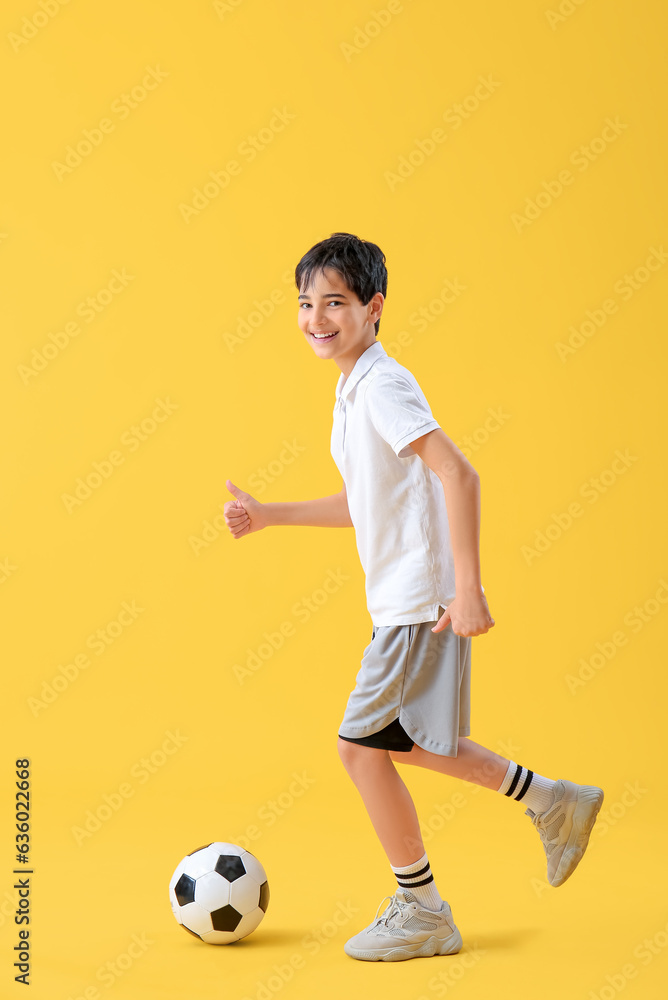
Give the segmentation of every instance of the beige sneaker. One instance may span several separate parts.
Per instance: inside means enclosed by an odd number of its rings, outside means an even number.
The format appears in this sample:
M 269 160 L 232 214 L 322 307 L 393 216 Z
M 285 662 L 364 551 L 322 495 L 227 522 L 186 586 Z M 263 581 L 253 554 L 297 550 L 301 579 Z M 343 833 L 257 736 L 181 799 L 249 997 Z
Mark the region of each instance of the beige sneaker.
M 573 872 L 583 857 L 592 830 L 604 796 L 603 790 L 596 786 L 580 785 L 561 779 L 555 782 L 552 804 L 544 811 L 536 813 L 529 809 L 525 810 L 539 833 L 547 858 L 547 873 L 550 884 L 557 887 L 563 884 Z
M 417 957 L 455 954 L 462 948 L 462 937 L 454 923 L 449 905 L 444 900 L 440 911 L 433 911 L 421 906 L 409 890 L 398 889 L 393 896 L 387 897 L 389 904 L 369 926 L 347 941 L 344 946 L 345 953 L 355 959 L 366 961 L 399 961 Z

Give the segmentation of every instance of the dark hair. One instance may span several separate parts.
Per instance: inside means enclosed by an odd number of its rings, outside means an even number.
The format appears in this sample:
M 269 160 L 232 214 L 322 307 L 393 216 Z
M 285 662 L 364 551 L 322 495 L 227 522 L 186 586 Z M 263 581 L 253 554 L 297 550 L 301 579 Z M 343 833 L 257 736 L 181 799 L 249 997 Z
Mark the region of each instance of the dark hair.
M 367 305 L 375 293 L 380 292 L 386 297 L 388 277 L 385 262 L 385 256 L 377 245 L 348 233 L 337 232 L 313 246 L 301 259 L 295 268 L 295 282 L 299 293 L 310 285 L 314 273 L 330 268 L 340 274 L 349 289 L 356 295 L 363 305 Z M 379 318 L 374 324 L 377 337 L 380 322 Z

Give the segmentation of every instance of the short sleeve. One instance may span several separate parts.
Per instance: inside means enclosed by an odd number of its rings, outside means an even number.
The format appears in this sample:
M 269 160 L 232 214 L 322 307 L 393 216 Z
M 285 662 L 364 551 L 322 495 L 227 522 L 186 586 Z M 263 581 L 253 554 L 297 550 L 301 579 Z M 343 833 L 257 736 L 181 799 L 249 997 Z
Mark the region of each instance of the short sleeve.
M 378 375 L 367 386 L 365 400 L 369 419 L 380 436 L 388 443 L 399 458 L 409 457 L 415 453 L 408 447 L 412 441 L 426 433 L 440 426 L 434 417 L 423 393 L 402 376 L 393 373 Z

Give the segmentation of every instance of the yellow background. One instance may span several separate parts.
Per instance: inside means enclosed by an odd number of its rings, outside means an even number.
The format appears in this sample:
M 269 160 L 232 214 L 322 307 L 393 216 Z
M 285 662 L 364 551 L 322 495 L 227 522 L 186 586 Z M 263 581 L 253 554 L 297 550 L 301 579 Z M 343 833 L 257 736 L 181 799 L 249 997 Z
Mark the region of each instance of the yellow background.
M 365 3 L 361 2 L 69 3 L 44 16 L 38 2 L 11 1 L 2 7 L 3 166 L 0 251 L 3 289 L 2 609 L 3 623 L 1 994 L 25 995 L 13 981 L 14 759 L 32 758 L 32 997 L 182 998 L 457 997 L 660 997 L 668 974 L 665 892 L 665 629 L 668 571 L 665 554 L 665 310 L 667 229 L 665 7 L 660 2 Z M 379 338 L 416 376 L 445 432 L 464 447 L 482 479 L 482 579 L 496 626 L 473 643 L 473 738 L 548 776 L 602 785 L 607 797 L 583 865 L 562 889 L 546 886 L 544 851 L 520 804 L 431 773 L 402 769 L 416 801 L 438 887 L 450 902 L 466 945 L 459 957 L 388 965 L 352 962 L 341 948 L 397 886 L 360 801 L 336 754 L 336 730 L 371 630 L 352 529 L 280 528 L 234 541 L 221 523 L 227 478 L 266 501 L 312 498 L 341 489 L 328 446 L 338 368 L 318 361 L 298 328 L 290 272 L 308 248 L 337 230 L 375 241 L 386 254 L 390 280 Z M 249 830 L 270 882 L 271 903 L 261 927 L 240 946 L 211 948 L 182 933 L 169 910 L 167 883 L 181 856 L 214 839 L 239 841 Z M 142 609 L 100 655 L 86 642 L 133 601 Z M 287 621 L 295 631 L 241 682 L 234 671 Z M 562 361 L 557 347 L 610 299 L 617 308 Z M 128 796 L 96 832 L 77 841 L 76 829 L 124 785 Z M 114 451 L 119 464 L 77 505 L 63 499 Z M 98 971 L 125 954 L 134 934 L 151 943 L 120 977 L 103 982 Z M 231 159 L 241 165 L 193 214 L 183 209 Z M 40 708 L 45 689 L 83 652 L 90 663 Z M 66 172 L 58 167 L 87 131 L 101 141 Z M 343 581 L 312 613 L 298 615 L 332 571 Z M 466 287 L 453 303 L 431 306 L 448 279 Z M 90 296 L 103 308 L 87 323 L 80 305 Z M 156 400 L 169 401 L 170 415 L 151 425 Z M 41 371 L 25 372 L 58 334 Z M 173 754 L 160 751 L 169 731 L 183 741 Z M 433 319 L 420 331 L 411 316 L 424 307 Z M 542 554 L 525 553 L 552 524 Z M 533 221 L 516 224 L 541 192 Z M 80 333 L 67 340 L 61 332 L 78 319 Z M 617 450 L 632 457 L 611 474 Z M 252 335 L 231 341 L 242 319 Z M 247 137 L 263 137 L 251 161 Z M 490 409 L 505 416 L 491 431 Z

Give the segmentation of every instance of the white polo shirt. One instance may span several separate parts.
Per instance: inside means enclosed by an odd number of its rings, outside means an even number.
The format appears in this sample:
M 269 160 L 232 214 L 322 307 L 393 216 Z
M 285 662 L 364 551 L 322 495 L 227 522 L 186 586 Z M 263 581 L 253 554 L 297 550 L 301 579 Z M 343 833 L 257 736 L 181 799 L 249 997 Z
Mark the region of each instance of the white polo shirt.
M 337 384 L 331 439 L 331 454 L 345 482 L 351 519 L 355 529 L 357 547 L 366 578 L 367 605 L 374 626 L 411 624 L 439 619 L 439 606 L 445 606 L 455 597 L 455 576 L 444 490 L 440 479 L 409 446 L 412 441 L 440 425 L 434 418 L 427 401 L 412 373 L 389 355 L 378 340 L 361 354 L 347 378 L 341 373 Z

